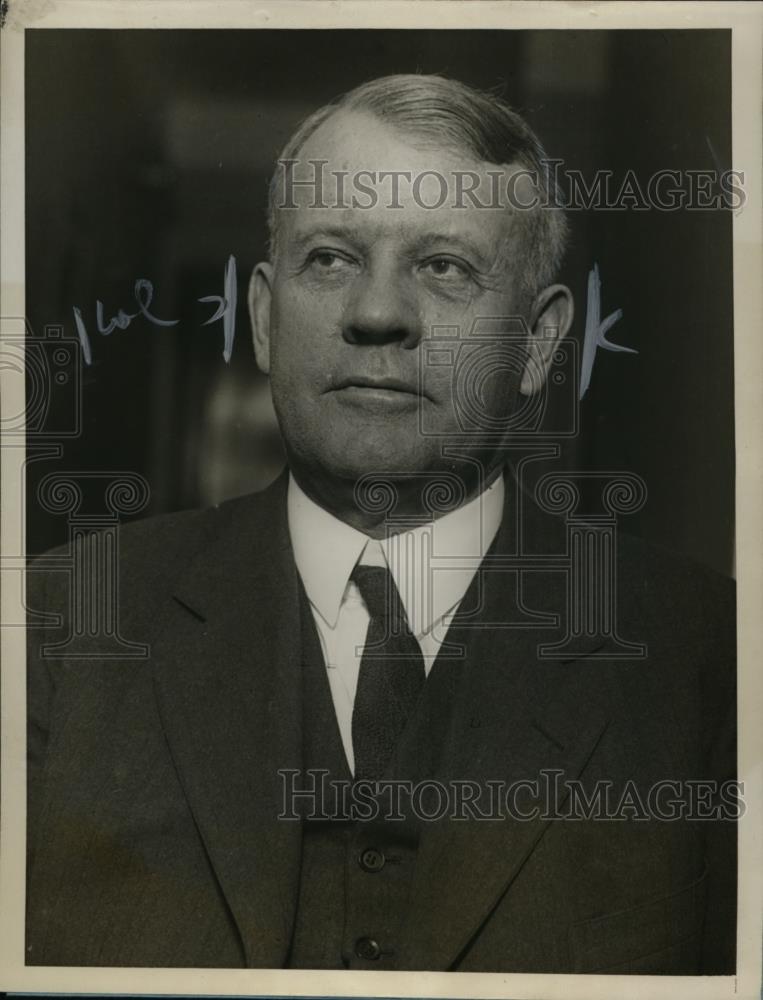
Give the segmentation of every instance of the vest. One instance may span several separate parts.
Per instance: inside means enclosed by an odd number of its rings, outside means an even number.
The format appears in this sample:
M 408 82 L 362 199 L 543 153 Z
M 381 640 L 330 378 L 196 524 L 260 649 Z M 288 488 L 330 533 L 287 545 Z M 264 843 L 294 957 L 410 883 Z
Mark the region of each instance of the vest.
M 415 866 L 422 822 L 410 807 L 409 797 L 388 791 L 375 800 L 370 794 L 362 797 L 354 784 L 344 752 L 319 639 L 308 601 L 301 587 L 303 788 L 310 792 L 299 801 L 302 829 L 302 855 L 296 918 L 287 965 L 292 968 L 363 969 L 394 969 Z M 450 727 L 463 660 L 441 657 L 435 661 L 425 683 L 416 708 L 400 738 L 396 753 L 385 778 L 415 784 L 433 776 Z

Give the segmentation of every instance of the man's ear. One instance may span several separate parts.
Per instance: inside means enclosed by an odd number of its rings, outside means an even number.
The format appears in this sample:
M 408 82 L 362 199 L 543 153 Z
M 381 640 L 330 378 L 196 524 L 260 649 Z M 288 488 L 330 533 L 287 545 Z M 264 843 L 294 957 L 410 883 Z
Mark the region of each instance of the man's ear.
M 574 315 L 574 302 L 570 289 L 560 284 L 555 284 L 541 291 L 534 301 L 530 312 L 529 321 L 530 334 L 527 347 L 528 354 L 520 385 L 520 391 L 526 395 L 531 395 L 541 389 L 545 382 L 557 346 L 570 329 Z
M 267 262 L 261 262 L 255 266 L 249 283 L 248 294 L 248 306 L 253 336 L 253 341 L 256 360 L 259 368 L 267 375 L 270 370 L 270 318 L 272 294 L 273 266 Z

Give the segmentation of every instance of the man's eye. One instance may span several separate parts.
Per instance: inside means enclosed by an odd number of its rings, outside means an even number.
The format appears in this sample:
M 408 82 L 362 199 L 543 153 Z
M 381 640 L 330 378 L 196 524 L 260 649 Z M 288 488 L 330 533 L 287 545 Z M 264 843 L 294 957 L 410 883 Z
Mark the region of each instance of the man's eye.
M 348 262 L 346 257 L 330 250 L 315 250 L 310 253 L 308 260 L 308 264 L 315 267 L 316 269 L 325 271 L 337 269 Z
M 463 278 L 469 276 L 469 269 L 465 264 L 451 258 L 443 257 L 436 257 L 424 262 L 423 267 L 426 270 L 432 275 L 438 278 Z

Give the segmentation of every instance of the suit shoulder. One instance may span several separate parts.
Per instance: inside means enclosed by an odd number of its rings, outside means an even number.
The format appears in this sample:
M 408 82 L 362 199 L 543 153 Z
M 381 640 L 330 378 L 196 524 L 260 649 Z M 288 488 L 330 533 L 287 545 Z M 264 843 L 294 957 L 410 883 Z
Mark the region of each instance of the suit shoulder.
M 260 492 L 248 494 L 205 507 L 167 512 L 119 524 L 118 533 L 120 558 L 146 566 L 154 564 L 168 568 L 178 560 L 183 561 L 239 520 L 246 518 L 254 531 L 266 529 L 268 521 L 268 495 L 270 488 Z M 43 569 L 57 558 L 65 557 L 71 550 L 68 543 L 30 559 L 30 569 Z
M 733 615 L 736 599 L 736 584 L 734 579 L 715 570 L 687 555 L 625 533 L 619 533 L 617 538 L 619 571 L 620 579 L 631 593 L 638 594 L 642 601 L 676 609 L 682 609 L 712 617 Z
M 618 617 L 626 621 L 625 629 L 651 637 L 656 646 L 670 653 L 670 661 L 677 678 L 699 675 L 708 699 L 733 700 L 735 688 L 736 641 L 736 582 L 687 556 L 630 536 L 618 536 L 619 564 L 618 597 Z
M 135 598 L 141 603 L 150 602 L 153 594 L 163 591 L 181 576 L 188 565 L 221 537 L 239 538 L 251 549 L 264 539 L 271 528 L 279 500 L 278 491 L 275 484 L 263 491 L 231 499 L 209 507 L 164 513 L 118 525 L 114 557 L 117 561 L 121 604 L 130 606 Z M 30 560 L 27 582 L 28 606 L 51 609 L 64 599 L 70 570 L 77 558 L 71 544 L 67 543 Z M 85 537 L 105 537 L 103 530 Z M 86 544 L 85 540 L 79 539 L 77 545 Z

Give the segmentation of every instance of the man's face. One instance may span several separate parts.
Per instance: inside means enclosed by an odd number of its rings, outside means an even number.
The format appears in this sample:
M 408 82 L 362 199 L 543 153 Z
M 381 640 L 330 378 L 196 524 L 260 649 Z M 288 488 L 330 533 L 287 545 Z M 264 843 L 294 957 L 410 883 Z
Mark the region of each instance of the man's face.
M 316 208 L 311 189 L 293 186 L 294 208 L 280 211 L 277 254 L 273 268 L 261 264 L 255 277 L 255 342 L 258 362 L 270 375 L 273 399 L 294 472 L 352 481 L 367 473 L 432 472 L 452 466 L 442 450 L 457 437 L 463 442 L 462 416 L 454 397 L 455 365 L 429 363 L 433 335 L 464 340 L 480 317 L 515 317 L 526 311 L 520 294 L 521 258 L 520 221 L 504 208 L 481 209 L 462 197 L 463 207 L 454 207 L 454 171 L 485 171 L 489 167 L 448 151 L 417 146 L 412 138 L 366 114 L 340 111 L 324 123 L 302 148 L 294 178 L 312 177 L 311 160 L 325 160 L 323 202 L 337 202 L 334 171 L 345 174 L 344 207 Z M 485 371 L 469 391 L 477 392 L 479 409 L 501 420 L 512 410 L 522 369 L 518 353 L 516 364 Z M 447 181 L 448 196 L 441 208 L 426 208 L 442 200 L 441 183 L 430 173 L 418 189 L 402 178 L 394 200 L 389 179 L 378 179 L 378 171 L 409 171 L 413 178 L 434 170 Z M 376 184 L 363 174 L 361 183 L 375 192 L 375 207 L 351 207 L 353 177 L 362 171 L 377 171 Z M 480 435 L 472 427 L 467 451 L 480 452 Z M 484 202 L 490 185 L 486 179 L 478 197 Z M 363 206 L 373 199 L 359 195 Z

